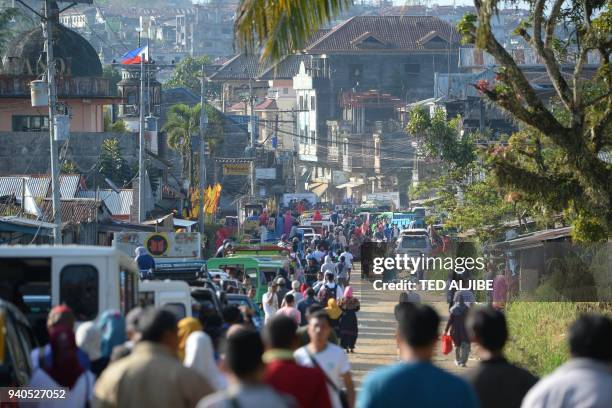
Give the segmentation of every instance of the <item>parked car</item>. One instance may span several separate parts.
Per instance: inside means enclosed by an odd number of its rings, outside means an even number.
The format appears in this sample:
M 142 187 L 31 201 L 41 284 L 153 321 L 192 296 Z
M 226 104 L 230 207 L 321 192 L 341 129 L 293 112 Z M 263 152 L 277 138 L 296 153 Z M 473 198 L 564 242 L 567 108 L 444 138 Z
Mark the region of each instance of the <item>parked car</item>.
M 239 294 L 227 294 L 228 304 L 236 306 L 240 308 L 242 307 L 247 309 L 247 312 L 250 317 L 253 324 L 257 330 L 261 330 L 263 327 L 263 320 L 260 313 L 259 309 L 247 295 Z
M 30 356 L 32 350 L 36 344 L 36 339 L 29 323 L 26 317 L 15 305 L 0 298 L 0 332 L 4 334 L 0 336 L 0 348 L 3 352 L 0 355 L 0 387 L 23 387 L 28 385 L 32 370 Z

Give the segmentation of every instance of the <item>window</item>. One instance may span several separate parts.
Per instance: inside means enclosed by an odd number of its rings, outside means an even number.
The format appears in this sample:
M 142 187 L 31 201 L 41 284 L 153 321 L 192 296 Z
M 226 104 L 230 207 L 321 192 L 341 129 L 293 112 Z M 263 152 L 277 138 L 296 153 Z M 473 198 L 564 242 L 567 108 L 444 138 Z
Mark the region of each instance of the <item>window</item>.
M 302 95 L 300 95 L 299 100 L 299 108 L 300 110 L 304 110 L 304 96 Z
M 316 109 L 316 98 L 315 96 L 311 96 L 310 101 L 310 110 L 315 111 Z
M 406 64 L 404 64 L 404 72 L 407 73 L 417 74 L 420 73 L 420 64 L 408 63 Z
M 349 65 L 349 79 L 354 82 L 357 81 L 361 80 L 362 75 L 363 71 L 363 65 L 361 64 L 352 64 L 354 65 Z
M 140 291 L 138 297 L 138 302 L 140 307 L 145 308 L 149 306 L 155 306 L 155 292 L 151 291 Z
M 186 312 L 185 305 L 180 303 L 167 303 L 163 305 L 163 309 L 167 310 L 174 314 L 178 321 L 186 317 Z
M 48 131 L 49 129 L 49 124 L 47 116 L 36 116 L 16 115 L 12 115 L 12 130 L 16 132 L 25 132 Z
M 95 319 L 98 314 L 98 296 L 99 298 L 98 270 L 91 265 L 70 265 L 63 268 L 60 274 L 60 304 L 64 303 L 74 311 L 77 321 L 86 321 Z
M 268 270 L 264 269 L 260 269 L 260 284 L 263 285 L 267 286 L 278 274 L 278 270 L 276 269 Z
M 288 88 L 283 88 L 283 94 L 285 94 L 285 95 L 289 93 L 289 92 Z
M 311 143 L 314 144 L 316 143 L 316 134 L 314 130 L 313 130 L 310 132 L 311 136 Z

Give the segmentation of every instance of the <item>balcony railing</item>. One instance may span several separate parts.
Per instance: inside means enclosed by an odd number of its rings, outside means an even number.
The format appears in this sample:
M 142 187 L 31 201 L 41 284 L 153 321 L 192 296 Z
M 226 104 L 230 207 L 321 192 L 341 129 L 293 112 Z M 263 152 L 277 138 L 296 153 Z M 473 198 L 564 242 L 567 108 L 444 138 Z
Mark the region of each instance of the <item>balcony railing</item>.
M 106 97 L 111 96 L 109 93 L 109 79 L 100 77 L 75 77 L 71 78 L 59 78 L 57 82 L 57 95 L 60 97 Z M 16 76 L 0 75 L 0 97 L 30 97 L 30 83 L 37 78 L 32 76 Z

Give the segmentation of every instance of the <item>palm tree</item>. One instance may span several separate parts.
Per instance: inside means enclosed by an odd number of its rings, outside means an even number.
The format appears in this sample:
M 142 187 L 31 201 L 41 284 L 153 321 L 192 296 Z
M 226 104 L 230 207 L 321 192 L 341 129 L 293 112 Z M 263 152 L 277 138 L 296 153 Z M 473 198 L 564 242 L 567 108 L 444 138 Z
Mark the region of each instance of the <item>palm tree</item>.
M 331 20 L 353 4 L 353 0 L 241 0 L 235 25 L 235 30 L 240 48 L 249 50 L 262 49 L 262 60 L 277 61 L 283 56 L 302 48 L 314 32 L 323 25 Z
M 169 111 L 167 120 L 162 130 L 168 133 L 168 146 L 172 149 L 176 151 L 181 155 L 182 165 L 181 177 L 184 181 L 188 178 L 190 182 L 190 186 L 194 186 L 193 155 L 191 141 L 191 137 L 198 134 L 199 130 L 199 124 L 200 106 L 199 104 L 192 107 L 184 104 L 178 104 L 172 106 Z
M 184 104 L 178 104 L 172 106 L 169 110 L 167 121 L 162 130 L 168 133 L 168 144 L 170 148 L 180 153 L 182 160 L 182 170 L 181 175 L 183 180 L 189 179 L 191 186 L 195 185 L 195 176 L 199 160 L 194 159 L 193 151 L 190 137 L 199 135 L 200 128 L 199 128 L 201 105 L 198 104 L 192 107 Z M 208 119 L 208 124 L 205 135 L 210 147 L 211 155 L 223 140 L 223 119 L 219 112 L 209 105 L 206 105 L 206 112 Z

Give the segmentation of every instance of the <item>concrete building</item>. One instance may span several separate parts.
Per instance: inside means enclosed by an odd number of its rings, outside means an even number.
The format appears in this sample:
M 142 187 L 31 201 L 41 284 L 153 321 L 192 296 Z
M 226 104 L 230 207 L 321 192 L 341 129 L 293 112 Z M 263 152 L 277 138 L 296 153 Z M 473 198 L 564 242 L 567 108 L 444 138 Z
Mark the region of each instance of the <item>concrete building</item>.
M 70 131 L 75 132 L 104 132 L 103 107 L 117 101 L 110 93 L 108 79 L 102 77 L 102 67 L 96 51 L 85 39 L 75 32 L 59 23 L 58 14 L 55 14 L 54 34 L 54 55 L 57 62 L 57 92 L 60 111 L 70 116 Z M 43 132 L 48 131 L 48 109 L 44 107 L 31 107 L 30 82 L 39 78 L 45 69 L 42 28 L 39 27 L 23 34 L 8 49 L 3 57 L 0 74 L 0 131 L 14 131 Z

